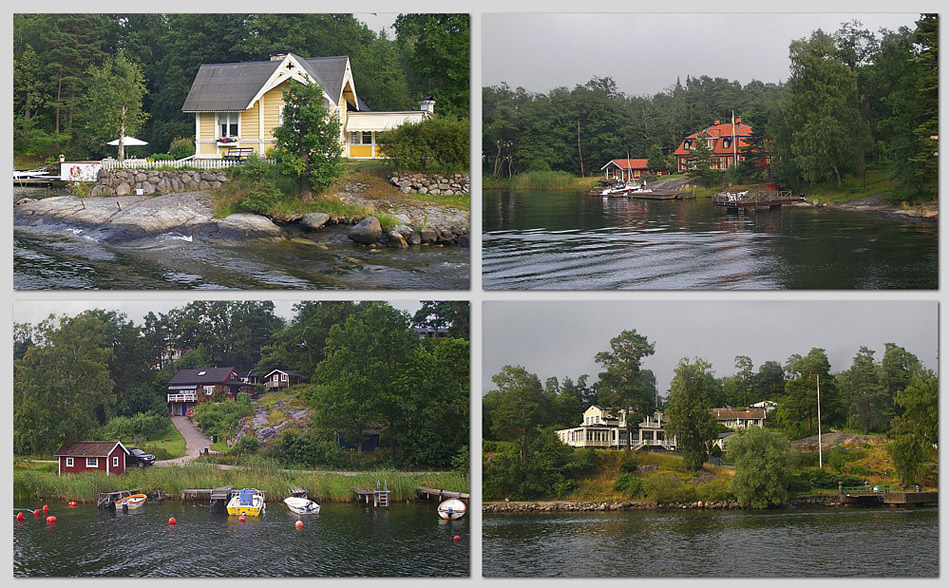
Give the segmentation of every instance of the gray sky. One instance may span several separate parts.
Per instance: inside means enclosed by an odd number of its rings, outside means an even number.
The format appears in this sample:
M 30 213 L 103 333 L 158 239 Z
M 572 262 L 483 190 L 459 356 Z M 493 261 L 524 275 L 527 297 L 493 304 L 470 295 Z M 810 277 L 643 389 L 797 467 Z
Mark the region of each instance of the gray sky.
M 186 306 L 190 300 L 127 300 L 79 301 L 46 300 L 42 301 L 15 301 L 14 306 L 14 321 L 35 324 L 49 317 L 50 314 L 61 315 L 75 315 L 90 309 L 114 310 L 124 313 L 128 319 L 140 326 L 144 323 L 144 316 L 150 311 L 156 314 L 164 314 L 173 308 Z M 275 314 L 290 321 L 294 315 L 292 308 L 299 300 L 275 300 Z M 414 300 L 389 300 L 390 305 L 398 309 L 413 313 L 421 307 L 421 302 Z
M 573 378 L 589 373 L 589 383 L 595 383 L 601 366 L 593 360 L 597 352 L 610 350 L 610 339 L 632 328 L 655 344 L 655 354 L 643 360 L 642 367 L 654 370 L 661 395 L 667 395 L 674 368 L 681 358 L 700 358 L 710 362 L 717 377 L 735 374 L 734 358 L 744 354 L 752 359 L 756 372 L 762 363 L 771 359 L 782 364 L 793 354 L 805 355 L 814 347 L 826 349 L 834 373 L 848 368 L 862 344 L 876 351 L 875 360 L 881 360 L 885 343 L 895 343 L 917 356 L 926 367 L 937 370 L 938 319 L 936 302 L 792 301 L 588 301 L 485 302 L 483 306 L 482 394 L 494 388 L 490 378 L 506 365 L 521 365 L 544 381 L 549 376 Z
M 787 79 L 789 71 L 788 49 L 791 41 L 809 36 L 819 28 L 828 33 L 836 32 L 842 23 L 857 19 L 869 30 L 877 32 L 881 27 L 896 31 L 903 24 L 912 29 L 919 13 L 777 14 L 632 14 L 628 13 L 566 14 L 484 14 L 482 22 L 482 86 L 489 86 L 507 82 L 510 87 L 545 93 L 558 86 L 572 87 L 588 82 L 593 76 L 613 78 L 620 90 L 627 95 L 652 95 L 674 84 L 678 75 L 684 83 L 687 76 L 720 77 L 746 84 L 752 80 L 777 83 Z

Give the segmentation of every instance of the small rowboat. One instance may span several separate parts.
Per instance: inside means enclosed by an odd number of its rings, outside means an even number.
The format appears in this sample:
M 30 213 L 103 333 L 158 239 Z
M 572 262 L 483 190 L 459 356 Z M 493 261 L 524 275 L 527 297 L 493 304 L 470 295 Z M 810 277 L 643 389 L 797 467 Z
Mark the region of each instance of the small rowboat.
M 135 494 L 122 498 L 116 503 L 118 507 L 122 508 L 122 510 L 139 508 L 143 506 L 147 500 L 147 496 L 144 494 Z
M 466 511 L 466 504 L 460 500 L 454 498 L 446 500 L 439 504 L 438 511 L 440 518 L 448 520 L 455 520 L 463 517 Z
M 320 505 L 315 502 L 304 497 L 291 496 L 284 499 L 285 503 L 291 511 L 297 514 L 318 514 L 320 510 Z

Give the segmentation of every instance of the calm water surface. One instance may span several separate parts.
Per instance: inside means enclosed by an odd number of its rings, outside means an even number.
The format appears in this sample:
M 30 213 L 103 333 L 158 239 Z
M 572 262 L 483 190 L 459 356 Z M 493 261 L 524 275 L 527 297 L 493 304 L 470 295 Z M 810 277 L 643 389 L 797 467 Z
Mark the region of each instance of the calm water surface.
M 580 191 L 523 191 L 495 190 L 483 194 L 483 282 L 485 289 L 596 290 L 627 289 L 671 290 L 676 289 L 936 289 L 938 285 L 938 223 L 886 220 L 862 213 L 794 207 L 736 215 L 716 209 L 709 200 L 657 201 L 594 198 Z
M 350 504 L 323 504 L 319 515 L 296 516 L 280 503 L 268 504 L 267 513 L 260 518 L 250 517 L 243 523 L 223 513 L 214 513 L 206 506 L 190 506 L 179 502 L 149 503 L 137 512 L 101 512 L 89 504 L 71 509 L 50 504 L 58 522 L 49 524 L 28 514 L 24 523 L 14 523 L 13 538 L 14 576 L 57 576 L 220 577 L 343 576 L 468 576 L 470 535 L 467 518 L 449 522 L 439 519 L 435 504 L 394 504 L 387 508 L 377 509 Z M 305 523 L 301 530 L 294 529 L 297 519 Z M 168 526 L 169 517 L 174 516 L 178 524 Z
M 86 238 L 80 231 L 61 226 L 46 227 L 14 227 L 14 288 L 19 290 L 76 289 L 421 289 L 457 290 L 469 288 L 470 248 L 431 246 L 373 252 L 366 248 L 353 245 L 343 235 L 344 229 L 330 229 L 320 234 L 328 242 L 318 245 L 300 241 L 256 244 L 238 247 L 225 247 L 193 242 L 184 236 L 172 233 L 126 245 L 109 245 Z M 14 199 L 33 195 L 26 189 L 15 187 Z
M 939 571 L 938 512 L 936 508 L 900 509 L 881 508 L 761 511 L 638 511 L 566 514 L 487 515 L 483 517 L 483 573 L 485 577 L 544 576 L 602 577 L 936 577 Z

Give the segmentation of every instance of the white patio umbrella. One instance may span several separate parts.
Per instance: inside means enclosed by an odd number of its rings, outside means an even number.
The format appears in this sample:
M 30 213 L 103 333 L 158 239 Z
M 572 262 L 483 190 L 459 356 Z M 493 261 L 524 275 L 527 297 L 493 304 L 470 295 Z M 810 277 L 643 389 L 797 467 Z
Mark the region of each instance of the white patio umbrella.
M 122 141 L 125 146 L 136 146 L 147 145 L 148 143 L 133 137 L 125 136 Z M 119 139 L 117 139 L 106 143 L 109 145 L 115 146 L 119 145 Z
M 147 145 L 148 143 L 133 137 L 123 136 L 122 138 L 121 145 L 119 139 L 114 140 L 107 143 L 108 145 L 119 146 L 118 159 L 120 162 L 124 160 L 124 151 L 125 147 Z

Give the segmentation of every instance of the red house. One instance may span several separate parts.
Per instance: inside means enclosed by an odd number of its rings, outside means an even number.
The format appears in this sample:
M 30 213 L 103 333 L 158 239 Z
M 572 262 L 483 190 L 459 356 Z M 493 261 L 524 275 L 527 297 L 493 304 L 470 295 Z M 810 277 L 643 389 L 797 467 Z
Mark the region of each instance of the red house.
M 238 393 L 243 391 L 253 394 L 253 386 L 242 381 L 236 369 L 232 367 L 222 368 L 190 369 L 179 370 L 169 381 L 167 399 L 171 416 L 182 416 L 187 414 L 188 409 L 193 408 L 197 403 L 210 400 L 216 392 L 222 393 L 225 399 L 234 399 Z
M 609 180 L 614 179 L 624 181 L 639 180 L 643 174 L 648 171 L 648 159 L 612 159 L 600 169 L 605 172 L 605 179 Z
M 729 122 L 723 123 L 719 120 L 715 120 L 713 125 L 701 131 L 688 135 L 674 152 L 677 162 L 677 171 L 681 173 L 690 170 L 690 161 L 693 157 L 692 153 L 698 141 L 706 141 L 710 148 L 715 160 L 715 169 L 724 170 L 734 166 L 745 158 L 743 152 L 749 145 L 748 139 L 754 134 L 750 126 L 742 123 L 740 117 L 735 117 L 735 123 Z M 767 164 L 767 155 L 762 155 L 765 159 Z
M 83 441 L 67 445 L 63 445 L 55 454 L 59 462 L 58 474 L 71 473 L 80 473 L 88 471 L 101 471 L 109 475 L 120 475 L 124 473 L 126 468 L 126 458 L 130 452 L 118 441 Z

